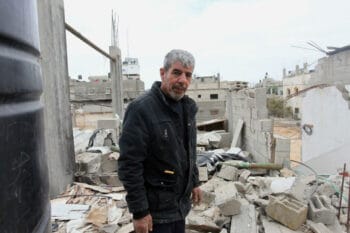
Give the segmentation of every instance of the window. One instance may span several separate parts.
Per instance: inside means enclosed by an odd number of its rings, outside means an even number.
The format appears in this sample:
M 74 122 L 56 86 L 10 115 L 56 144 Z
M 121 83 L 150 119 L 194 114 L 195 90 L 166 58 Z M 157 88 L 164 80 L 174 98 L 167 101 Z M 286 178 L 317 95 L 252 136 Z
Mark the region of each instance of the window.
M 200 93 L 197 97 L 200 98 L 201 98 L 201 97 Z
M 105 89 L 105 94 L 108 94 L 106 95 L 111 94 L 111 88 L 107 87 Z
M 295 108 L 294 111 L 295 114 L 298 114 L 299 112 L 299 108 Z
M 210 94 L 210 99 L 218 99 L 218 94 Z

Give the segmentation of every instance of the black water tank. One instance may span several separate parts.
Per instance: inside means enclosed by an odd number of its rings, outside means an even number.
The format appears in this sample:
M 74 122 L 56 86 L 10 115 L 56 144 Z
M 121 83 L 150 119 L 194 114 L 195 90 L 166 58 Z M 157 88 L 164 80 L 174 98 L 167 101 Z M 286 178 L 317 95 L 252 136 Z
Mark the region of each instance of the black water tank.
M 48 177 L 47 164 L 44 149 L 43 126 L 43 106 L 40 102 L 40 96 L 42 92 L 39 45 L 38 21 L 37 16 L 37 4 L 35 0 L 0 0 L 0 233 L 9 233 L 46 232 L 50 223 L 50 209 L 48 191 Z

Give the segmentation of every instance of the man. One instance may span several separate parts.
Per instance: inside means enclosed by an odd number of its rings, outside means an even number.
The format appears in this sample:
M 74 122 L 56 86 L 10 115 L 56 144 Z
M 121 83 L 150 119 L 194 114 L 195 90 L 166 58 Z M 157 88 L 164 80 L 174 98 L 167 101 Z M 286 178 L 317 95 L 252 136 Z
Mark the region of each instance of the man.
M 192 194 L 192 203 L 197 204 L 202 200 L 202 194 L 199 188 L 198 171 L 196 164 L 196 134 L 195 115 L 197 111 L 197 107 L 194 101 L 184 94 L 190 84 L 195 64 L 194 58 L 189 52 L 182 50 L 171 50 L 164 59 L 164 65 L 160 70 L 161 82 L 155 82 L 150 90 L 131 103 L 127 108 L 124 118 L 122 134 L 119 142 L 120 150 L 120 157 L 118 161 L 118 174 L 127 192 L 126 200 L 130 211 L 133 215 L 134 228 L 136 233 L 147 233 L 151 231 L 155 233 L 185 233 L 185 219 L 191 207 L 190 195 Z

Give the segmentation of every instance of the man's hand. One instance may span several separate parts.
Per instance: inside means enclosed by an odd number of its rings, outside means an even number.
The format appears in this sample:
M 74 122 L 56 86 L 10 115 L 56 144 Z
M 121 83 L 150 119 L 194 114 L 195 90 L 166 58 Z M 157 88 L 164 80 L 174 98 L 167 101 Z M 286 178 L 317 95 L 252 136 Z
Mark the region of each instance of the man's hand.
M 194 189 L 193 187 L 192 194 L 192 201 L 194 205 L 199 205 L 202 200 L 202 192 L 200 188 L 199 187 L 195 187 Z
M 135 233 L 148 233 L 148 232 L 153 230 L 152 218 L 153 217 L 149 214 L 144 217 L 139 219 L 133 219 L 133 222 Z

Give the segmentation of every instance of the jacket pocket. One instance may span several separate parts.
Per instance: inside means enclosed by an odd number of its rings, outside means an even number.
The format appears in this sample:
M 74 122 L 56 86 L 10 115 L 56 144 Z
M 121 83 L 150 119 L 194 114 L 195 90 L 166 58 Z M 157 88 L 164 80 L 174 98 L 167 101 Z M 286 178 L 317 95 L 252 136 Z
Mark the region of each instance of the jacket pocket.
M 153 180 L 152 184 L 148 187 L 147 191 L 147 195 L 149 204 L 149 208 L 151 211 L 155 211 L 172 210 L 177 209 L 176 190 L 176 184 L 175 180 Z

